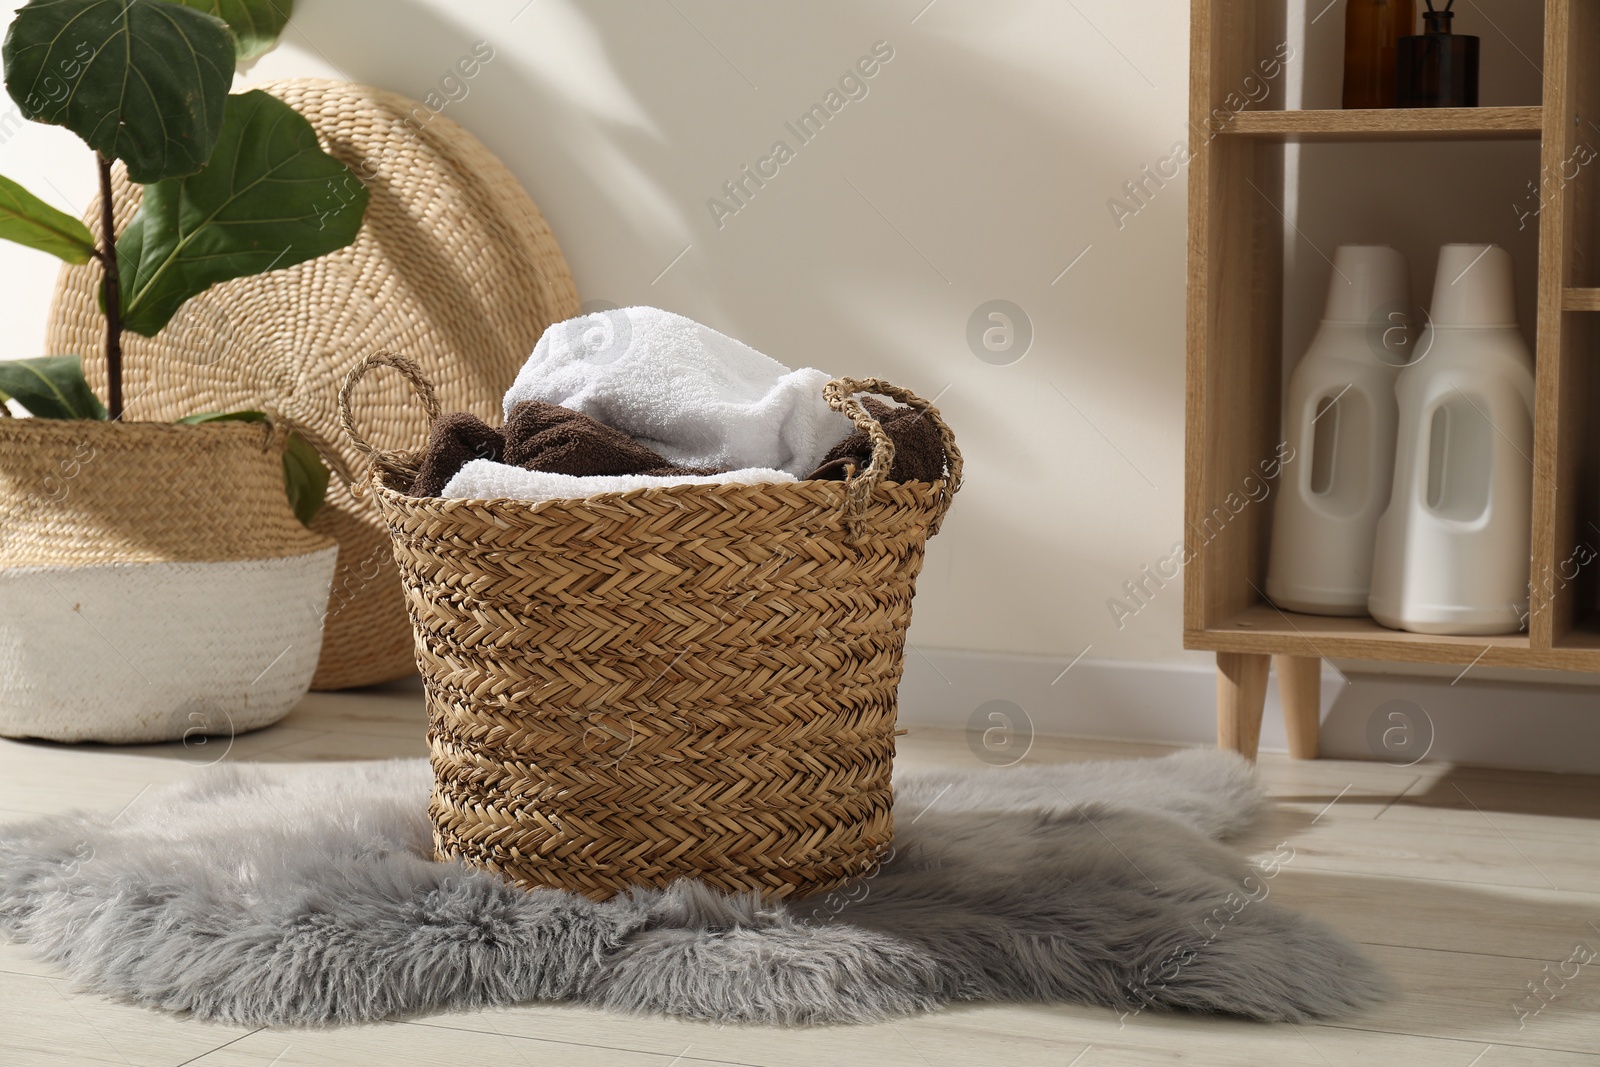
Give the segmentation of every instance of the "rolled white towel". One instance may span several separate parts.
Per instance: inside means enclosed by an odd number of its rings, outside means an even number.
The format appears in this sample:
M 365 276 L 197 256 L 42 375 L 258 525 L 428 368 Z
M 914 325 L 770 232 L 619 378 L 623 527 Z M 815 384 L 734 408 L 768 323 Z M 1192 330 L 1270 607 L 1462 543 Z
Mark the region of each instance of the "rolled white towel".
M 469 460 L 446 484 L 440 496 L 457 499 L 506 499 L 530 501 L 583 498 L 603 493 L 620 492 L 650 487 L 695 484 L 793 482 L 798 480 L 789 473 L 773 469 L 749 468 L 707 476 L 650 476 L 646 475 L 576 476 L 531 470 L 490 460 Z
M 675 465 L 709 468 L 774 468 L 803 478 L 819 466 L 828 452 L 855 429 L 850 419 L 828 407 L 821 392 L 831 375 L 813 368 L 793 371 L 742 343 L 682 316 L 646 306 L 594 313 L 552 325 L 544 333 L 504 399 L 505 413 L 524 400 L 539 400 L 580 411 L 631 436 Z

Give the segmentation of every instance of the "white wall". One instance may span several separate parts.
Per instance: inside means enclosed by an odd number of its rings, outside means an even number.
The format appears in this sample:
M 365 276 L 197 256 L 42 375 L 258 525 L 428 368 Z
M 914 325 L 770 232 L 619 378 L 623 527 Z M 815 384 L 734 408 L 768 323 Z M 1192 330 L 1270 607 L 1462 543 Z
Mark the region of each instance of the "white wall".
M 929 397 L 937 395 L 968 456 L 970 483 L 929 555 L 912 640 L 919 645 L 1036 653 L 1169 661 L 1182 657 L 1177 584 L 1119 632 L 1104 602 L 1181 536 L 1184 187 L 1180 176 L 1119 232 L 1105 202 L 1185 135 L 1187 3 L 1010 0 L 816 0 L 786 5 L 716 0 L 589 2 L 581 0 L 300 0 L 285 42 L 244 80 L 300 75 L 345 77 L 422 97 L 481 38 L 498 54 L 447 111 L 505 159 L 543 209 L 568 256 L 584 299 L 663 305 L 739 337 L 787 363 L 890 378 Z M 31 125 L 0 145 L 0 169 L 64 208 L 82 210 L 93 191 L 88 157 L 70 134 Z M 12 355 L 38 355 L 55 261 L 0 245 L 0 272 Z M 1036 335 L 1027 356 L 1009 367 L 981 363 L 965 340 L 971 312 L 996 297 L 1023 307 Z M 895 54 L 812 143 L 801 146 L 786 129 L 880 40 Z M 797 157 L 719 229 L 705 202 L 783 138 Z

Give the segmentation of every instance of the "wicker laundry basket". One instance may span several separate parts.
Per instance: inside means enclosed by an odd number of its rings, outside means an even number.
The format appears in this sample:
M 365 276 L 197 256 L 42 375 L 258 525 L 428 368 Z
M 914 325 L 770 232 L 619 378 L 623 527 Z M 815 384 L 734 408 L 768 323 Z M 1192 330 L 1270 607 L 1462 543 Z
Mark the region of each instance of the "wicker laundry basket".
M 833 381 L 824 395 L 868 433 L 876 445 L 871 465 L 849 482 L 684 485 L 545 502 L 420 498 L 404 493 L 421 454 L 373 450 L 355 428 L 350 401 L 356 384 L 373 366 L 388 365 L 407 375 L 434 419 L 440 407 L 420 369 L 402 357 L 377 353 L 353 368 L 339 396 L 344 430 L 370 463 L 365 481 L 390 531 L 416 637 L 416 655 L 426 687 L 434 784 L 430 807 L 438 854 L 499 872 L 523 888 L 558 887 L 602 899 L 627 888 L 693 876 L 721 889 L 781 898 L 827 889 L 867 873 L 892 840 L 890 771 L 904 639 L 926 539 L 937 531 L 961 480 L 962 461 L 953 437 L 931 404 L 877 379 Z M 946 480 L 930 484 L 888 482 L 893 443 L 854 396 L 880 394 L 918 407 L 939 427 L 948 455 Z

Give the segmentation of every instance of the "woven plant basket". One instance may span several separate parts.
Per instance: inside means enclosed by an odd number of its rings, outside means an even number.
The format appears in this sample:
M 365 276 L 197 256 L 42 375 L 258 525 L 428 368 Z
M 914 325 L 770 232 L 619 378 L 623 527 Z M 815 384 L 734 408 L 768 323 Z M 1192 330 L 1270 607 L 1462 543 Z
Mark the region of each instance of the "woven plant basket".
M 295 79 L 257 86 L 294 107 L 315 129 L 324 150 L 351 168 L 372 194 L 365 222 L 354 244 L 330 255 L 272 273 L 228 281 L 192 298 L 156 338 L 126 336 L 125 378 L 128 418 L 167 421 L 200 411 L 262 409 L 280 413 L 317 442 L 334 467 L 352 467 L 359 458 L 337 432 L 335 396 L 351 352 L 397 349 L 415 354 L 451 408 L 494 417 L 505 388 L 548 325 L 578 313 L 578 299 L 566 262 L 540 212 L 501 161 L 456 122 L 396 93 L 338 81 Z M 314 688 L 337 689 L 386 681 L 414 672 L 411 632 L 385 529 L 371 500 L 357 500 L 338 478 L 312 528 L 339 541 L 340 555 Z M 93 263 L 63 268 L 50 315 L 46 352 L 100 352 L 105 323 L 98 307 L 99 268 Z M 405 388 L 393 381 L 375 384 L 362 401 L 369 429 L 379 441 L 412 442 L 423 425 Z M 119 167 L 112 194 L 118 227 L 125 226 L 139 206 L 141 190 L 127 182 Z M 85 368 L 103 396 L 104 362 L 93 358 Z
M 316 663 L 337 545 L 300 524 L 286 498 L 282 460 L 286 429 L 258 423 L 222 422 L 198 425 L 0 418 L 0 735 L 69 741 L 140 742 L 227 735 L 268 725 L 285 715 L 306 692 Z
M 926 538 L 936 532 L 960 483 L 963 461 L 935 407 L 882 381 L 841 379 L 826 386 L 827 401 L 867 431 L 876 445 L 871 466 L 848 482 L 683 485 L 544 502 L 418 498 L 405 494 L 421 454 L 373 449 L 358 433 L 351 413 L 353 390 L 370 367 L 392 366 L 412 380 L 432 420 L 441 409 L 425 376 L 405 358 L 379 353 L 353 367 L 341 393 L 341 417 L 353 446 L 370 457 L 367 485 L 388 525 L 416 636 L 416 657 L 426 686 L 434 785 L 430 804 L 437 854 L 498 872 L 523 888 L 558 887 L 602 899 L 627 888 L 693 876 L 725 891 L 789 897 L 834 887 L 868 872 L 892 839 L 890 780 L 903 645 Z M 938 425 L 948 453 L 948 479 L 931 484 L 887 482 L 893 444 L 859 402 L 856 393 L 878 393 L 916 406 Z

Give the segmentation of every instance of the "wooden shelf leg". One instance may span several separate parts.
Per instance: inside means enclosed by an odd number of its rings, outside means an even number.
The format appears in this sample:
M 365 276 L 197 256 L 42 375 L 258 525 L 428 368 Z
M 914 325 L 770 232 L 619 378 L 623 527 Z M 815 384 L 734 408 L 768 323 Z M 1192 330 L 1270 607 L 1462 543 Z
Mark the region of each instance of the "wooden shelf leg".
M 1236 751 L 1252 760 L 1256 758 L 1266 693 L 1270 656 L 1263 654 L 1217 652 L 1217 671 L 1218 747 Z
M 1295 759 L 1316 759 L 1319 753 L 1321 658 L 1281 655 L 1273 655 L 1273 670 L 1277 678 L 1290 754 Z

